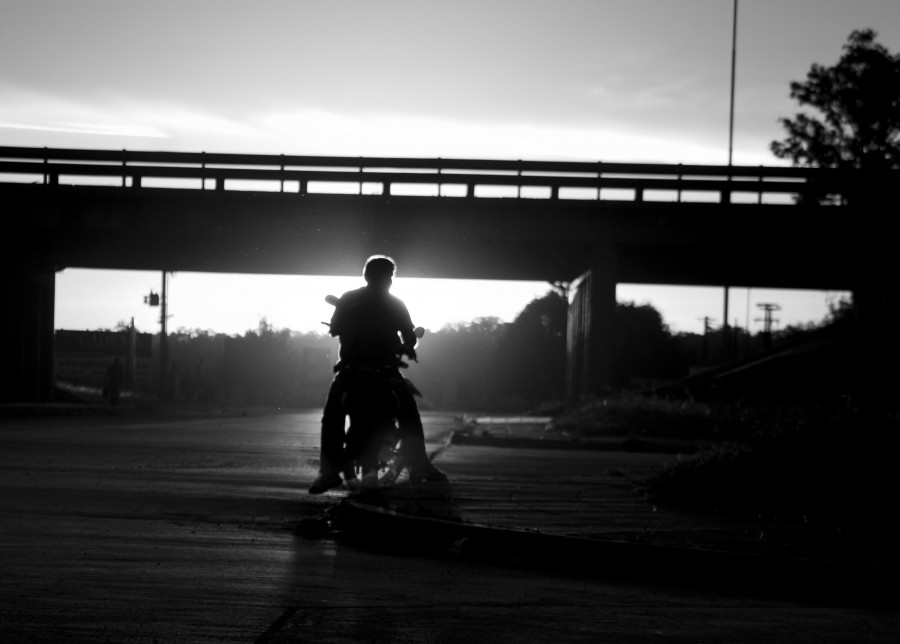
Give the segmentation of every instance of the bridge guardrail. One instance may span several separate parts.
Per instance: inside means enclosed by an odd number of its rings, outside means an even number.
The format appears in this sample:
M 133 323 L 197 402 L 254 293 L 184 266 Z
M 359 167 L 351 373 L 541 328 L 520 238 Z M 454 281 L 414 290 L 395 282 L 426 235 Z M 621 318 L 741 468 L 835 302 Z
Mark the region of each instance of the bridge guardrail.
M 777 203 L 794 203 L 798 198 L 832 196 L 831 203 L 845 203 L 847 196 L 874 179 L 855 171 L 774 166 L 732 166 L 590 162 L 304 156 L 140 151 L 86 150 L 56 148 L 0 147 L 0 183 L 29 181 L 53 186 L 69 181 L 76 185 L 86 180 L 118 180 L 119 186 L 131 189 L 148 188 L 147 180 L 156 181 L 155 187 L 165 187 L 165 181 L 194 181 L 181 187 L 220 191 L 228 189 L 227 182 L 259 182 L 259 190 L 287 192 L 310 194 L 310 186 L 315 184 L 321 193 L 338 184 L 358 184 L 358 194 L 363 194 L 363 185 L 382 191 L 368 194 L 395 195 L 395 186 L 434 186 L 438 196 L 492 196 L 491 189 L 506 188 L 516 191 L 501 196 L 549 198 L 604 198 L 603 194 L 617 193 L 618 200 L 643 201 L 650 193 L 666 193 L 665 200 L 654 194 L 648 200 L 733 202 L 733 195 L 744 194 L 744 201 L 760 203 L 770 196 Z M 566 191 L 582 191 L 576 197 Z M 444 189 L 457 186 L 456 192 Z

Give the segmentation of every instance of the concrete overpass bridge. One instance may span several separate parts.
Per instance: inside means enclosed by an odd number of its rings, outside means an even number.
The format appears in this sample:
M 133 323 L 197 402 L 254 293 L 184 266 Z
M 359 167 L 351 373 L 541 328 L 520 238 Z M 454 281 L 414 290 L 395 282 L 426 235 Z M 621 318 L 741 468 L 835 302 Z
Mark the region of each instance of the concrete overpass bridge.
M 889 275 L 890 216 L 896 207 L 897 171 L 874 175 L 828 169 L 447 159 L 369 158 L 213 154 L 0 147 L 0 296 L 0 400 L 43 401 L 52 398 L 54 272 L 67 267 L 356 276 L 366 256 L 379 252 L 397 257 L 403 276 L 563 281 L 570 284 L 568 391 L 576 397 L 607 385 L 617 282 L 852 290 L 880 319 Z

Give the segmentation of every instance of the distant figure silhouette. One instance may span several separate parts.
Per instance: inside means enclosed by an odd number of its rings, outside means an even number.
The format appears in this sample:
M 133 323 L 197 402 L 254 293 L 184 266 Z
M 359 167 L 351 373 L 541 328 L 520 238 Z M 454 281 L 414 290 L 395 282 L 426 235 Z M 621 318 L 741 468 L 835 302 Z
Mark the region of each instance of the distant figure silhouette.
M 346 376 L 340 367 L 344 364 L 367 364 L 388 362 L 401 353 L 416 359 L 415 347 L 417 340 L 407 307 L 401 300 L 389 293 L 396 268 L 395 262 L 389 257 L 377 255 L 367 259 L 363 273 L 367 285 L 345 293 L 336 304 L 330 325 L 330 335 L 340 337 L 340 359 L 327 398 L 322 419 L 320 472 L 308 491 L 312 494 L 319 494 L 342 484 L 340 473 L 346 464 L 343 450 L 344 440 L 345 413 L 342 404 L 342 397 L 346 390 Z M 398 422 L 404 459 L 410 464 L 410 480 L 446 481 L 446 476 L 431 464 L 426 455 L 422 423 L 413 395 L 403 384 L 394 390 L 399 402 Z
M 108 400 L 111 406 L 118 406 L 122 377 L 122 368 L 117 356 L 107 369 L 105 377 L 105 383 L 104 388 L 105 396 Z

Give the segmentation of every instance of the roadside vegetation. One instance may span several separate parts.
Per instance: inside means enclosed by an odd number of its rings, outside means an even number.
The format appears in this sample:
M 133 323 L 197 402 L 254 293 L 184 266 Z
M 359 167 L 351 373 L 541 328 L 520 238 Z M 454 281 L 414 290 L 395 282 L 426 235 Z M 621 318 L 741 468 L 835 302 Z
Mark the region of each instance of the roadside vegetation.
M 648 445 L 659 442 L 661 452 L 675 441 L 682 441 L 686 449 L 669 460 L 658 473 L 645 482 L 645 495 L 650 503 L 779 521 L 823 524 L 846 530 L 848 525 L 877 524 L 893 521 L 893 491 L 900 432 L 900 417 L 887 402 L 853 395 L 791 401 L 742 400 L 703 402 L 687 399 L 671 399 L 631 393 L 598 397 L 559 417 L 552 429 L 585 440 L 615 437 Z
M 881 297 L 874 297 L 884 305 L 880 311 L 869 311 L 882 330 L 857 331 L 851 342 L 822 344 L 831 350 L 804 356 L 805 371 L 770 372 L 764 375 L 795 395 L 787 397 L 771 387 L 767 395 L 748 402 L 735 388 L 710 411 L 711 424 L 724 439 L 699 453 L 676 459 L 648 483 L 648 497 L 652 502 L 686 504 L 721 511 L 741 512 L 833 525 L 839 530 L 863 523 L 893 523 L 894 475 L 900 425 L 893 370 L 897 351 L 875 346 L 875 342 L 895 343 L 889 324 L 896 316 Z M 780 118 L 786 137 L 771 144 L 772 153 L 797 165 L 881 172 L 900 168 L 900 101 L 896 79 L 900 73 L 900 54 L 893 54 L 877 41 L 874 29 L 852 31 L 835 65 L 813 64 L 804 80 L 790 83 L 790 94 L 802 111 L 790 118 Z M 836 202 L 825 188 L 820 194 L 809 195 L 821 203 Z M 846 315 L 837 317 L 844 335 L 853 333 Z M 862 192 L 850 196 L 850 200 L 878 198 Z M 740 387 L 755 384 L 745 378 Z M 867 284 L 875 292 L 884 287 Z M 682 420 L 673 415 L 673 426 Z
M 676 446 L 681 450 L 654 476 L 646 482 L 645 491 L 649 503 L 782 521 L 826 524 L 840 530 L 855 524 L 889 522 L 897 448 L 900 443 L 900 404 L 886 376 L 859 368 L 859 331 L 852 303 L 844 301 L 833 304 L 830 316 L 819 325 L 785 331 L 772 339 L 771 348 L 723 367 L 650 389 L 620 388 L 571 408 L 553 421 L 552 430 L 580 440 L 612 439 L 669 452 Z
M 814 409 L 807 409 L 799 416 L 795 410 L 779 410 L 764 419 L 769 431 L 749 433 L 745 439 L 722 441 L 696 454 L 681 456 L 669 462 L 660 473 L 648 482 L 647 492 L 650 502 L 691 506 L 719 512 L 747 514 L 787 521 L 798 521 L 847 527 L 848 523 L 886 523 L 893 520 L 892 513 L 898 422 L 885 413 L 872 413 L 857 409 L 842 410 L 831 416 Z
M 871 284 L 859 284 L 864 301 L 871 290 L 868 330 L 853 329 L 850 305 L 844 302 L 832 312 L 831 329 L 819 330 L 790 356 L 740 372 L 721 373 L 716 387 L 699 387 L 704 397 L 692 397 L 698 390 L 685 388 L 686 398 L 671 400 L 632 396 L 595 399 L 557 421 L 557 428 L 579 434 L 630 433 L 703 438 L 707 443 L 704 450 L 674 459 L 647 484 L 650 502 L 688 505 L 723 512 L 751 513 L 763 517 L 821 523 L 841 530 L 866 523 L 893 524 L 895 474 L 900 425 L 896 388 L 896 331 L 889 327 L 897 312 L 879 292 L 887 288 L 874 273 Z M 790 95 L 802 111 L 780 121 L 786 137 L 771 143 L 772 154 L 800 166 L 883 172 L 900 169 L 900 85 L 894 82 L 900 73 L 900 57 L 878 42 L 874 29 L 853 30 L 834 65 L 813 64 L 804 80 L 790 83 Z M 824 204 L 841 202 L 824 187 L 805 198 Z M 877 200 L 879 196 L 860 191 L 842 200 Z

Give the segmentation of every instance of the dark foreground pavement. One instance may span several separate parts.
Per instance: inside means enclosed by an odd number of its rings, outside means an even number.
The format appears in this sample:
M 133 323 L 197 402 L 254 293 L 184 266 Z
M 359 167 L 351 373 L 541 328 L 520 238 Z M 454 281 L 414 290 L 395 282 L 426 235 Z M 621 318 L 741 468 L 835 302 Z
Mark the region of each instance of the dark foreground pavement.
M 872 534 L 833 535 L 825 530 L 686 514 L 648 506 L 637 491 L 640 479 L 670 456 L 661 454 L 451 444 L 434 460 L 451 478 L 450 486 L 400 486 L 386 494 L 349 494 L 341 489 L 316 498 L 304 493 L 316 469 L 318 413 L 214 418 L 99 416 L 0 420 L 0 640 L 12 642 L 327 642 L 586 641 L 597 642 L 692 641 L 893 642 L 900 624 L 894 592 L 870 593 L 872 581 L 895 569 L 891 541 Z M 433 450 L 453 425 L 448 416 L 427 416 Z
M 361 534 L 384 534 L 385 548 L 393 543 L 434 553 L 451 552 L 454 556 L 593 578 L 627 580 L 706 588 L 724 592 L 825 602 L 832 604 L 895 607 L 900 596 L 893 583 L 900 571 L 900 545 L 890 529 L 876 525 L 783 522 L 774 517 L 737 517 L 655 506 L 647 502 L 640 482 L 673 455 L 658 453 L 566 448 L 553 438 L 554 449 L 542 449 L 542 432 L 517 425 L 440 450 L 436 460 L 452 479 L 451 485 L 399 486 L 389 490 L 351 494 L 330 512 L 328 525 L 337 529 L 337 536 L 349 539 Z M 515 447 L 504 448 L 504 435 Z

